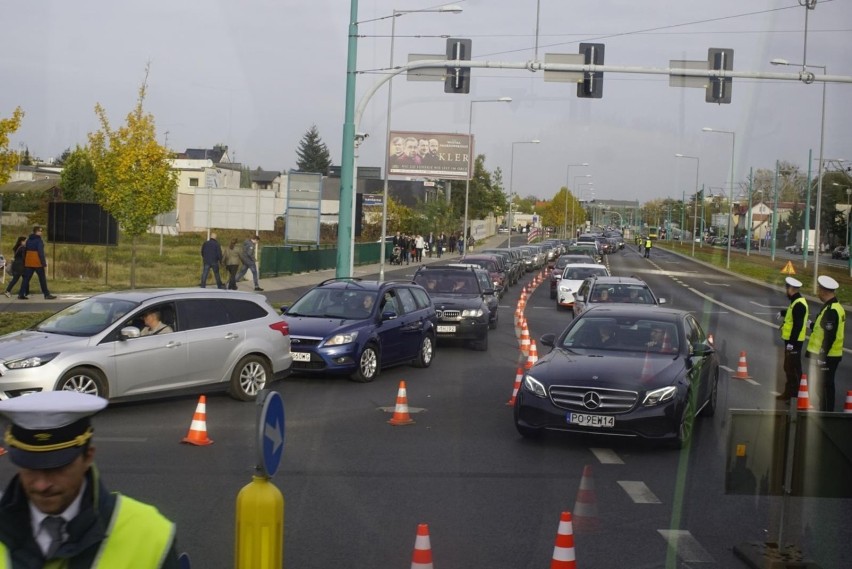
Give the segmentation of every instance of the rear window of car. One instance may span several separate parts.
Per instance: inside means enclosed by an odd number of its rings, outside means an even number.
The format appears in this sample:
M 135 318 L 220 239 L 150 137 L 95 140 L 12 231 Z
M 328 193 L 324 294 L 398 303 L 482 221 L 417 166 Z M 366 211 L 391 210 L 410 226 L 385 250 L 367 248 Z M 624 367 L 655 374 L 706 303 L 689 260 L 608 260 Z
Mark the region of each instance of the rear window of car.
M 569 267 L 564 268 L 563 278 L 567 280 L 581 280 L 595 276 L 609 276 L 606 268 L 602 266 L 600 267 Z

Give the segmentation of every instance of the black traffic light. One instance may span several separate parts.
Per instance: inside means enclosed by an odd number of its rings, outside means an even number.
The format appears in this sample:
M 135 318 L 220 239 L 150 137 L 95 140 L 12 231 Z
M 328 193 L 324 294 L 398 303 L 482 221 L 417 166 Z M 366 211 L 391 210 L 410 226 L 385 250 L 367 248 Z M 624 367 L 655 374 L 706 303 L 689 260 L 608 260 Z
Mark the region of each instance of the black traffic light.
M 577 90 L 577 96 L 581 98 L 602 98 L 603 80 L 603 72 L 586 72 L 582 81 L 578 83 Z M 585 56 L 585 64 L 604 65 L 604 44 L 594 43 L 580 43 L 579 48 L 579 53 Z
M 714 77 L 709 79 L 706 89 L 706 94 L 705 98 L 706 102 L 722 104 L 731 104 L 732 78 L 726 78 Z M 733 49 L 711 48 L 708 51 L 708 69 L 717 70 L 733 70 Z
M 445 93 L 456 93 L 467 94 L 470 90 L 470 69 L 457 67 L 455 68 L 447 68 L 445 83 Z M 448 38 L 446 45 L 446 52 L 447 60 L 454 61 L 469 61 L 471 58 L 471 50 L 472 42 L 470 39 Z

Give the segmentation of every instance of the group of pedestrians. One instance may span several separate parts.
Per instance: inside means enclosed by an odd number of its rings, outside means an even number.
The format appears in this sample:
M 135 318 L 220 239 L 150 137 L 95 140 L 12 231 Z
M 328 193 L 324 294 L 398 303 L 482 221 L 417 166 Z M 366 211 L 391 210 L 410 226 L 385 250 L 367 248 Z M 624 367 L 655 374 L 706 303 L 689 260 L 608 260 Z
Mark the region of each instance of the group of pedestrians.
M 427 236 L 419 234 L 405 234 L 398 231 L 394 236 L 392 242 L 394 248 L 398 247 L 401 255 L 401 262 L 407 265 L 413 262 L 422 264 L 424 251 L 429 258 L 436 256 L 440 258 L 447 252 L 454 254 L 462 241 L 459 234 L 452 233 L 448 236 L 444 233 L 435 234 L 430 232 Z M 459 253 L 463 251 L 459 248 Z
M 27 300 L 29 295 L 29 288 L 32 277 L 34 273 L 38 278 L 41 291 L 46 300 L 57 298 L 49 292 L 46 275 L 47 262 L 44 251 L 43 230 L 41 226 L 37 225 L 32 228 L 32 233 L 27 237 L 19 236 L 13 248 L 12 277 L 4 292 L 7 297 L 11 297 L 16 284 L 21 280 L 21 285 L 17 294 L 18 300 Z
M 256 247 L 261 238 L 257 235 L 252 235 L 240 245 L 238 239 L 232 239 L 227 248 L 222 248 L 218 242 L 216 233 L 212 232 L 209 239 L 204 242 L 201 248 L 201 255 L 203 265 L 200 284 L 200 288 L 206 288 L 208 279 L 212 271 L 218 289 L 237 290 L 237 283 L 243 279 L 248 271 L 252 271 L 254 291 L 263 291 L 259 284 L 256 255 Z M 227 285 L 223 284 L 219 269 L 220 265 L 228 270 L 228 280 Z

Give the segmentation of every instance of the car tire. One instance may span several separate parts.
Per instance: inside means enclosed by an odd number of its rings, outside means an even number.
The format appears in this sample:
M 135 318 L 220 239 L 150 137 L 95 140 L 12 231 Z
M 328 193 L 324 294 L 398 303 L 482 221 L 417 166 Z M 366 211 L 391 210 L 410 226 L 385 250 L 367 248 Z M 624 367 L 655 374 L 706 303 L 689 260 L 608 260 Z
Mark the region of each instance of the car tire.
M 271 380 L 272 372 L 270 365 L 263 357 L 255 355 L 249 355 L 240 360 L 232 372 L 228 390 L 229 395 L 235 399 L 242 401 L 254 401 L 261 390 L 265 388 Z
M 488 332 L 486 331 L 482 338 L 478 340 L 473 342 L 473 348 L 478 351 L 488 351 Z
M 56 386 L 57 391 L 65 390 L 78 392 L 109 399 L 109 392 L 108 383 L 104 375 L 98 370 L 86 367 L 79 367 L 72 369 L 65 373 L 59 381 Z
M 378 376 L 380 369 L 380 363 L 379 354 L 377 348 L 374 344 L 367 344 L 364 348 L 359 357 L 357 370 L 352 374 L 351 379 L 356 382 L 365 383 L 371 382 Z
M 430 334 L 426 334 L 421 341 L 417 357 L 414 363 L 415 367 L 422 368 L 427 368 L 431 365 L 434 355 L 435 344 L 434 339 Z
M 717 405 L 718 387 L 718 370 L 713 380 L 713 384 L 711 387 L 711 391 L 707 403 L 703 408 L 701 412 L 701 417 L 714 417 Z

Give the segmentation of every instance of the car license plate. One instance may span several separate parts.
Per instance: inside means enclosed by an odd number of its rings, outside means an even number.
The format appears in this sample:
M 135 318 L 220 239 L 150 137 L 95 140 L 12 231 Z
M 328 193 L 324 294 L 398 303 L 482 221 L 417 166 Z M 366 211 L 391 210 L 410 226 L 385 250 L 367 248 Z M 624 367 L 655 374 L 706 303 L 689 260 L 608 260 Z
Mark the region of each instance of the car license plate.
M 438 325 L 437 328 L 437 332 L 440 333 L 455 333 L 456 331 L 456 326 L 444 325 Z
M 568 423 L 582 426 L 604 428 L 613 428 L 615 425 L 615 420 L 613 416 L 594 415 L 577 413 L 567 413 L 567 419 Z
M 311 354 L 308 352 L 291 352 L 292 358 L 294 361 L 311 362 Z

